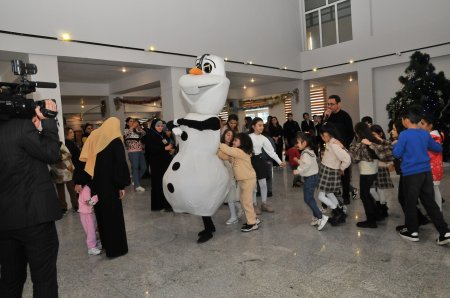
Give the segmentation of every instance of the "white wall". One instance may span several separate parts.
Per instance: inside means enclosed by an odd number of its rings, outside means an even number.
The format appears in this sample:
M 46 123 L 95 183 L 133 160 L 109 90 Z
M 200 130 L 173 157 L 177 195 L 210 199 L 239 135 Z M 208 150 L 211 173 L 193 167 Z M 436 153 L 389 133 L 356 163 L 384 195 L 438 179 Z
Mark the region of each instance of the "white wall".
M 128 2 L 103 0 L 80 0 L 75 2 L 54 0 L 36 1 L 17 0 L 15 1 L 3 1 L 0 15 L 2 30 L 57 37 L 62 32 L 70 32 L 72 39 L 142 48 L 147 48 L 151 45 L 156 46 L 157 50 L 197 55 L 208 52 L 234 60 L 245 61 L 251 60 L 257 63 L 281 67 L 286 65 L 292 68 L 299 68 L 300 36 L 299 0 L 274 1 L 270 0 L 246 0 L 212 1 L 204 0 L 176 1 L 154 0 L 150 1 L 140 0 Z M 30 12 L 23 18 L 18 18 L 14 12 L 19 6 Z M 107 53 L 114 50 L 103 48 Z

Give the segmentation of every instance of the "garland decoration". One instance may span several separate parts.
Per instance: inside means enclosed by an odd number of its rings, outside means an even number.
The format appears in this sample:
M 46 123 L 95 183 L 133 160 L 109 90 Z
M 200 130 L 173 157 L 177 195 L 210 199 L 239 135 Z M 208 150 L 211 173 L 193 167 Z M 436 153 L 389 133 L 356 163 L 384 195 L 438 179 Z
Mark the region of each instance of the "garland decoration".
M 130 99 L 126 99 L 118 97 L 114 98 L 114 103 L 117 111 L 118 110 L 119 110 L 122 105 L 123 104 L 142 105 L 150 104 L 161 100 L 161 96 L 157 96 L 155 97 L 151 97 L 146 99 L 138 100 Z
M 299 89 L 297 88 L 293 90 L 293 91 L 267 97 L 263 98 L 249 99 L 239 100 L 239 109 L 243 110 L 259 108 L 268 107 L 272 107 L 278 104 L 284 103 L 285 100 L 289 98 L 293 98 L 297 104 L 299 101 Z

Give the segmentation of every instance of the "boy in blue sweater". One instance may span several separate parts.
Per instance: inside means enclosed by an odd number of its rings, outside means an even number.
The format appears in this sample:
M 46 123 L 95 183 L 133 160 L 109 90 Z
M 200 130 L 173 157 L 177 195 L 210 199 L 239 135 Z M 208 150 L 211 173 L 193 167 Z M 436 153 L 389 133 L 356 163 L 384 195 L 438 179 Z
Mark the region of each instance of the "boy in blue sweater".
M 411 241 L 419 241 L 417 212 L 416 207 L 419 197 L 428 215 L 439 232 L 439 236 L 436 240 L 437 244 L 442 245 L 450 243 L 450 232 L 441 212 L 434 199 L 434 193 L 429 156 L 427 150 L 438 152 L 442 152 L 442 146 L 434 141 L 431 137 L 429 133 L 419 127 L 418 124 L 422 118 L 421 114 L 418 110 L 411 108 L 402 115 L 402 122 L 406 130 L 401 132 L 397 142 L 394 143 L 393 153 L 394 157 L 401 159 L 401 168 L 403 175 L 403 189 L 406 200 L 405 205 L 405 227 L 399 232 L 401 237 Z

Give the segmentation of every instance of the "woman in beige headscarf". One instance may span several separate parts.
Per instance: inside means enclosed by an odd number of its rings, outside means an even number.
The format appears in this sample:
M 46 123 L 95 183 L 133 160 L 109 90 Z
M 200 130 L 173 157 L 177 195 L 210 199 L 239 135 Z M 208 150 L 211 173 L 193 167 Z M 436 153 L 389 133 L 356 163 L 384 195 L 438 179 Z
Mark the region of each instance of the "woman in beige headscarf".
M 130 176 L 128 166 L 126 160 L 122 134 L 120 128 L 120 119 L 113 117 L 106 120 L 101 127 L 93 131 L 87 139 L 80 155 L 80 161 L 85 162 L 84 170 L 91 178 L 89 185 L 92 190 L 92 195 L 98 194 L 98 202 L 94 207 L 102 245 L 105 250 L 108 257 L 117 257 L 126 254 L 128 250 L 122 204 L 121 200 L 125 193 L 124 188 L 130 184 Z

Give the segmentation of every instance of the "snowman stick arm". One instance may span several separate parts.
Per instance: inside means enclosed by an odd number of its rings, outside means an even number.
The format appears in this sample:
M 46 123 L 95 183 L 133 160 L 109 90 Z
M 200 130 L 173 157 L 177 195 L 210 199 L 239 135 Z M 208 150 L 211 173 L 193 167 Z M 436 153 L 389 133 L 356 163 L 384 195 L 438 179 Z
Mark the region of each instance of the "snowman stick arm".
M 205 130 L 220 130 L 220 121 L 218 117 L 212 117 L 202 121 L 201 121 L 186 119 L 180 118 L 182 119 L 177 119 L 177 123 L 178 125 L 182 125 L 198 130 L 202 131 Z

